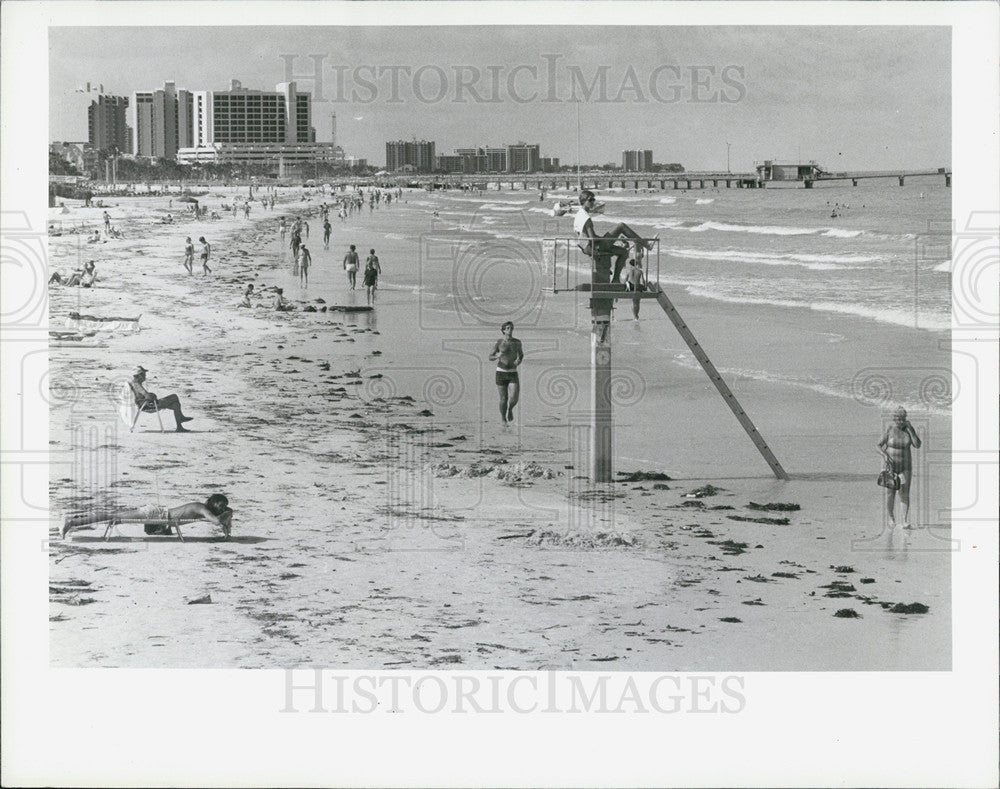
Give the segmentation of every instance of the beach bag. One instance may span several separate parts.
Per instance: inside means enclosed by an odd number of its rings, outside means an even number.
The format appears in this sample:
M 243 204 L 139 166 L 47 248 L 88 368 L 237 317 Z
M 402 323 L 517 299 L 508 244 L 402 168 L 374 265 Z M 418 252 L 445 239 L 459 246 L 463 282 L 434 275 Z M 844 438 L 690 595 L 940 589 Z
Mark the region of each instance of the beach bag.
M 888 461 L 882 471 L 877 478 L 877 485 L 885 488 L 889 490 L 898 490 L 900 487 L 900 482 L 899 475 L 892 471 Z

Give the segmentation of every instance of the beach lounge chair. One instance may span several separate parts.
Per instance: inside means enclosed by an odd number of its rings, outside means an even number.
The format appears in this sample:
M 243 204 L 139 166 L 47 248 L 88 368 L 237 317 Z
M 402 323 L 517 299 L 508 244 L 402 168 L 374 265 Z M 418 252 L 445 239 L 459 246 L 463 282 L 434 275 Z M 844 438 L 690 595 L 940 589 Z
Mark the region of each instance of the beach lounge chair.
M 160 432 L 165 432 L 160 413 L 155 403 L 147 403 L 141 406 L 136 401 L 135 394 L 129 382 L 125 382 L 121 387 L 118 394 L 119 415 L 129 427 L 131 432 L 133 432 L 141 413 L 155 413 L 159 422 Z
M 103 537 L 104 541 L 109 541 L 112 535 L 112 531 L 115 526 L 124 523 L 136 523 L 140 522 L 145 526 L 154 524 L 161 525 L 173 530 L 180 542 L 185 542 L 180 528 L 180 524 L 169 520 L 154 520 L 144 519 L 140 521 L 135 521 L 118 519 L 114 519 L 107 522 Z M 161 536 L 169 536 L 169 534 L 165 534 Z

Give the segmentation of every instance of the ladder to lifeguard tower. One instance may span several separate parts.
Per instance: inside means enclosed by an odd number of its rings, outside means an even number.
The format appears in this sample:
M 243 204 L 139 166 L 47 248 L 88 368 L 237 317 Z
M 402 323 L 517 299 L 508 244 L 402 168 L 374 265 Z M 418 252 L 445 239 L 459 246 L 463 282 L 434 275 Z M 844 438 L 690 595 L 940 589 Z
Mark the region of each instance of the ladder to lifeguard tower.
M 586 266 L 580 263 L 581 252 L 576 237 L 556 237 L 543 240 L 552 243 L 552 257 L 543 263 L 552 267 L 552 292 L 570 291 L 591 293 L 592 333 L 592 356 L 591 482 L 612 482 L 612 428 L 610 389 L 611 367 L 610 325 L 611 306 L 616 299 L 655 299 L 673 324 L 713 384 L 771 469 L 776 478 L 787 481 L 789 477 L 780 463 L 659 283 L 660 265 L 659 238 L 635 239 L 653 244 L 653 254 L 647 253 L 642 262 L 645 291 L 628 291 L 623 283 L 598 281 L 596 266 L 591 258 L 585 256 Z M 560 277 L 560 250 L 564 250 L 565 277 Z M 575 280 L 589 268 L 590 274 L 586 283 Z

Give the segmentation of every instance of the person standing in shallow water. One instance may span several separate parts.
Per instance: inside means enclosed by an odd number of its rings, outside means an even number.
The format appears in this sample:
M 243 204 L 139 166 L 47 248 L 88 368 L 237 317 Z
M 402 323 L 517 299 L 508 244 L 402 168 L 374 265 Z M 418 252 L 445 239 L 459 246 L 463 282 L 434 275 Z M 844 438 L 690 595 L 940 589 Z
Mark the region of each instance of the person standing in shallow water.
M 907 411 L 900 406 L 894 411 L 892 424 L 887 427 L 877 446 L 891 470 L 899 476 L 900 486 L 898 491 L 901 508 L 900 514 L 903 528 L 910 529 L 909 512 L 910 489 L 912 480 L 912 458 L 911 447 L 921 448 L 921 441 L 907 418 Z M 895 525 L 894 507 L 897 491 L 886 488 L 886 508 L 890 521 Z
M 363 283 L 366 288 L 367 294 L 367 302 L 370 307 L 374 304 L 378 277 L 381 273 L 380 263 L 374 249 L 370 249 L 370 254 L 366 261 L 366 267 L 364 272 Z
M 517 369 L 523 358 L 523 350 L 521 341 L 513 337 L 514 324 L 508 321 L 501 325 L 502 338 L 498 340 L 488 358 L 497 362 L 495 380 L 499 395 L 499 406 L 504 427 L 514 419 L 513 411 L 519 399 L 520 383 Z

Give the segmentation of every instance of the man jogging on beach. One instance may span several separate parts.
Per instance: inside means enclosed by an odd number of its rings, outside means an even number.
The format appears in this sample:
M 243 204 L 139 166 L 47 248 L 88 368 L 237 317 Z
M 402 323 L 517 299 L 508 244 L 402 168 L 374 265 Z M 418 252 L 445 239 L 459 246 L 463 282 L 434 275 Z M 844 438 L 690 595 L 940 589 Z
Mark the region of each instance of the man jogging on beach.
M 519 379 L 517 368 L 523 359 L 523 351 L 521 341 L 513 337 L 514 324 L 508 320 L 501 327 L 503 338 L 498 340 L 488 358 L 497 361 L 495 380 L 500 398 L 499 404 L 502 421 L 504 426 L 513 421 L 513 410 L 518 401 L 520 388 Z
M 356 252 L 356 246 L 351 244 L 348 252 L 345 256 L 343 263 L 344 268 L 348 276 L 348 282 L 351 290 L 355 289 L 356 285 L 356 276 L 359 266 L 359 257 Z

